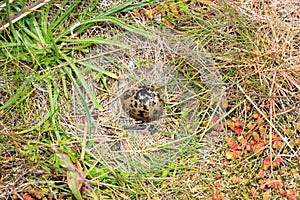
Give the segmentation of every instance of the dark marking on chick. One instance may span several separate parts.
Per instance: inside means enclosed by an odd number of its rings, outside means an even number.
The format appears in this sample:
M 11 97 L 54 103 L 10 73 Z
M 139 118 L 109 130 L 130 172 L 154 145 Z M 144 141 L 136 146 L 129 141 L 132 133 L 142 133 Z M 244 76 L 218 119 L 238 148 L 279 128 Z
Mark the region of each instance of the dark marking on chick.
M 162 114 L 164 105 L 162 100 L 160 97 L 159 93 L 153 89 L 147 86 L 140 86 L 127 91 L 126 91 L 122 98 L 122 102 L 125 109 L 129 111 L 130 116 L 138 120 L 140 120 L 145 122 L 149 122 L 155 120 L 157 120 L 161 115 Z

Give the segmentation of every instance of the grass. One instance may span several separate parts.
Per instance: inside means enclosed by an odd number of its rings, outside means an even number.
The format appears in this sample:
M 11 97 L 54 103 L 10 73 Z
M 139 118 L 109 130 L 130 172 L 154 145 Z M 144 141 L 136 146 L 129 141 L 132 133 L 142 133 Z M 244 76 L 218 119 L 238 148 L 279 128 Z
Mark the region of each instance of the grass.
M 299 199 L 299 175 L 300 128 L 299 93 L 299 16 L 293 11 L 299 9 L 299 4 L 287 1 L 276 4 L 258 4 L 251 0 L 239 3 L 202 1 L 116 1 L 107 6 L 101 1 L 53 2 L 41 1 L 34 7 L 21 1 L 8 2 L 0 11 L 1 31 L 0 98 L 0 198 L 7 199 L 152 199 Z M 136 123 L 124 114 L 120 108 L 119 96 L 129 87 L 140 83 L 152 85 L 162 93 L 166 104 L 163 118 L 152 123 L 157 132 L 124 130 L 122 126 Z M 166 29 L 179 28 L 171 32 Z

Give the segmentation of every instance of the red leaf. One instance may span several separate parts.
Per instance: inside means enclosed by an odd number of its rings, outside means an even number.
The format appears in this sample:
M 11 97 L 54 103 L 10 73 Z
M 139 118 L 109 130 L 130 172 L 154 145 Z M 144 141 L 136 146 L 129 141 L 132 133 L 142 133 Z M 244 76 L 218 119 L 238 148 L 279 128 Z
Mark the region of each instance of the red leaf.
M 253 186 L 250 190 L 250 192 L 253 198 L 258 198 L 258 194 L 255 188 Z
M 252 134 L 253 139 L 256 141 L 256 142 L 260 140 L 260 137 L 257 131 L 256 133 L 255 130 Z
M 286 196 L 288 199 L 289 200 L 296 200 L 296 191 L 293 189 L 289 189 L 286 194 Z
M 31 196 L 30 197 L 27 193 L 23 195 L 23 199 L 26 200 L 33 200 Z
M 221 188 L 221 184 L 218 182 L 216 182 L 215 185 L 217 188 Z
M 276 188 L 282 188 L 283 187 L 283 183 L 281 179 L 279 179 L 275 181 L 275 184 Z
M 265 142 L 261 141 L 259 142 L 255 145 L 253 147 L 253 152 L 256 154 L 261 152 L 265 147 Z
M 219 194 L 218 190 L 212 189 L 212 199 L 215 200 L 221 200 L 222 199 L 220 194 Z
M 238 146 L 234 139 L 230 137 L 225 137 L 225 140 L 227 144 L 230 149 L 235 150 L 239 147 Z
M 236 120 L 234 124 L 236 128 L 239 128 L 243 126 L 242 122 L 240 120 Z
M 275 187 L 275 183 L 274 180 L 273 180 L 270 178 L 269 177 L 266 181 L 266 185 L 270 188 L 274 188 Z
M 279 167 L 282 162 L 282 159 L 281 158 L 277 158 L 273 161 L 272 165 L 275 167 Z
M 240 136 L 242 132 L 242 129 L 240 128 L 235 128 L 234 131 L 238 136 Z
M 258 178 L 263 179 L 264 179 L 265 173 L 265 171 L 264 170 L 260 170 L 257 175 Z
M 279 191 L 279 193 L 283 196 L 287 195 L 286 194 L 286 191 L 285 190 L 280 188 Z
M 270 157 L 267 157 L 263 159 L 263 169 L 266 170 L 270 167 L 270 161 L 271 163 Z
M 225 157 L 230 160 L 234 160 L 238 158 L 241 158 L 243 154 L 243 152 L 238 150 L 233 150 L 235 151 L 228 151 L 225 153 Z
M 247 144 L 245 149 L 247 150 L 245 151 L 251 151 L 253 147 L 253 145 L 249 144 Z

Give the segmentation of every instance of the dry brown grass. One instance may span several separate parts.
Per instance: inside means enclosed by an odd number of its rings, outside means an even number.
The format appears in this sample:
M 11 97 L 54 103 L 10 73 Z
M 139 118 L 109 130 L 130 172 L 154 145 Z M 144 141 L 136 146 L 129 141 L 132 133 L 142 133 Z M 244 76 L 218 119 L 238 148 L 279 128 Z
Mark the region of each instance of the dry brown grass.
M 93 46 L 74 54 L 75 63 L 86 62 L 100 68 L 104 73 L 97 73 L 89 68 L 79 69 L 103 109 L 96 109 L 88 94 L 84 93 L 85 106 L 75 85 L 65 75 L 62 69 L 69 64 L 64 63 L 51 69 L 51 74 L 44 70 L 32 81 L 24 92 L 31 95 L 20 97 L 25 101 L 0 111 L 1 143 L 0 198 L 26 199 L 28 195 L 38 198 L 63 198 L 72 196 L 68 185 L 71 173 L 78 178 L 76 186 L 83 185 L 80 191 L 86 198 L 113 199 L 299 199 L 300 195 L 298 191 L 300 180 L 300 133 L 300 56 L 299 52 L 300 38 L 300 4 L 292 0 L 280 1 L 193 1 L 162 1 L 149 6 L 120 13 L 119 16 L 128 22 L 143 26 L 156 37 L 151 38 L 121 30 L 111 23 L 98 23 L 77 36 L 83 38 L 102 37 L 128 45 L 126 47 L 106 44 Z M 147 124 L 146 130 L 131 130 L 138 125 L 123 111 L 119 97 L 127 90 L 138 84 L 151 85 L 161 92 L 166 104 L 164 113 L 160 120 Z M 2 74 L 0 107 L 17 91 L 18 71 L 28 73 L 30 63 L 20 63 L 17 69 Z M 190 24 L 179 30 L 169 30 L 165 27 L 174 27 L 180 20 Z M 86 111 L 91 112 L 91 124 L 86 117 Z M 51 111 L 54 101 L 58 112 Z M 41 81 L 49 79 L 57 84 Z M 47 120 L 43 121 L 47 115 L 52 115 Z M 46 90 L 54 93 L 45 95 Z M 32 128 L 30 124 L 39 124 Z

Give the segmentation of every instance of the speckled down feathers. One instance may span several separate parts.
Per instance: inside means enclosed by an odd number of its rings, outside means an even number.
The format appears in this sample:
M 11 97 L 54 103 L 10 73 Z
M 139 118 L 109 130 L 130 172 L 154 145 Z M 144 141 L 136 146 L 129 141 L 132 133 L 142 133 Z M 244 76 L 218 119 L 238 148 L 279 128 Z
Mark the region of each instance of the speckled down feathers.
M 160 117 L 163 111 L 163 102 L 158 92 L 151 88 L 147 86 L 139 86 L 137 87 L 132 89 L 125 92 L 122 98 L 123 107 L 129 112 L 129 114 L 132 118 L 146 122 L 148 122 L 156 120 Z

